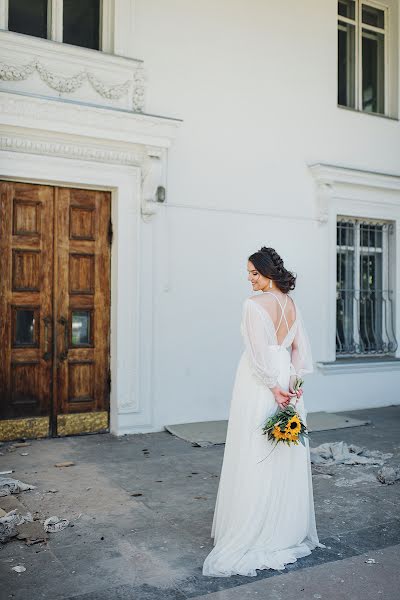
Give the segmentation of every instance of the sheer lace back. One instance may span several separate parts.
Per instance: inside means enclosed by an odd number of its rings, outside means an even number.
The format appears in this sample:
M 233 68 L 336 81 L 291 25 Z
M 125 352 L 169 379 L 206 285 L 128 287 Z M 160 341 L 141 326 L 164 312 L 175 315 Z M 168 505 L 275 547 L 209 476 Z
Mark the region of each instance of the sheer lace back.
M 271 321 L 275 331 L 276 344 L 285 347 L 289 347 L 292 343 L 296 331 L 297 321 L 296 308 L 293 299 L 285 294 L 283 303 L 275 293 L 266 291 L 261 295 L 253 296 L 251 300 L 257 304 L 266 314 L 265 317 Z
M 300 377 L 313 371 L 313 365 L 310 345 L 299 308 L 290 297 L 290 304 L 287 298 L 285 304 L 276 301 L 272 294 L 264 294 L 250 297 L 244 301 L 241 328 L 247 354 L 254 373 L 268 387 L 273 387 L 277 382 L 279 375 L 279 362 L 276 355 L 276 351 L 289 350 L 291 355 L 291 365 L 290 372 Z

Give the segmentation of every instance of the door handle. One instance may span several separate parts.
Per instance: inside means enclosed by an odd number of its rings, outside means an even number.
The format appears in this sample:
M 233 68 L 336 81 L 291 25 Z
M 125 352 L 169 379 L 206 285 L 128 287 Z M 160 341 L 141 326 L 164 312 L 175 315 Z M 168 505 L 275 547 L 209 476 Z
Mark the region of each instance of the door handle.
M 68 355 L 68 319 L 62 316 L 58 321 L 60 325 L 64 326 L 64 350 L 59 354 L 59 358 L 60 362 L 65 361 Z
M 52 320 L 50 316 L 48 316 L 43 319 L 44 325 L 44 350 L 43 359 L 48 361 L 51 357 L 51 353 L 48 349 L 49 345 L 49 334 L 48 330 Z

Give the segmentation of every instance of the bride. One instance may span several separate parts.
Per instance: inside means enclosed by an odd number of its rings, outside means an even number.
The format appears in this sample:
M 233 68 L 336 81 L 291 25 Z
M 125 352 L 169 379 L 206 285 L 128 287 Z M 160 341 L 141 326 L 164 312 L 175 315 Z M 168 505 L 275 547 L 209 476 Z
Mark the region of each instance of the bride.
M 248 258 L 248 278 L 254 290 L 263 292 L 244 301 L 241 327 L 245 348 L 238 366 L 231 403 L 223 462 L 212 527 L 211 536 L 214 540 L 214 547 L 203 563 L 203 575 L 224 577 L 236 574 L 255 577 L 258 569 L 284 569 L 286 564 L 310 554 L 315 547 L 326 547 L 319 542 L 315 520 L 309 444 L 307 437 L 304 446 L 279 443 L 276 447 L 262 433 L 261 429 L 267 417 L 273 415 L 278 407 L 283 408 L 290 402 L 295 403 L 297 411 L 305 424 L 307 415 L 301 390 L 295 393 L 293 387 L 295 379 L 313 371 L 310 347 L 299 308 L 288 294 L 295 286 L 295 276 L 285 268 L 282 260 L 274 249 L 265 247 Z

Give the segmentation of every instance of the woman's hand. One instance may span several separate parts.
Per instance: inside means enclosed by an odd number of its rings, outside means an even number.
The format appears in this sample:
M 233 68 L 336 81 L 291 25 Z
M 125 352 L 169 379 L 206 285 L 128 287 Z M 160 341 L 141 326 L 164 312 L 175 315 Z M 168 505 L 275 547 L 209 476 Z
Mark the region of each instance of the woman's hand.
M 303 393 L 303 392 L 302 388 L 299 388 L 296 392 L 294 389 L 294 385 L 296 381 L 297 377 L 296 375 L 292 375 L 290 378 L 289 387 L 289 391 L 294 395 L 297 397 L 296 403 L 297 405 L 297 402 L 301 397 Z
M 286 408 L 290 401 L 292 397 L 296 396 L 297 395 L 293 392 L 284 390 L 277 385 L 273 388 L 271 388 L 271 390 L 274 396 L 276 401 L 281 409 L 282 409 Z

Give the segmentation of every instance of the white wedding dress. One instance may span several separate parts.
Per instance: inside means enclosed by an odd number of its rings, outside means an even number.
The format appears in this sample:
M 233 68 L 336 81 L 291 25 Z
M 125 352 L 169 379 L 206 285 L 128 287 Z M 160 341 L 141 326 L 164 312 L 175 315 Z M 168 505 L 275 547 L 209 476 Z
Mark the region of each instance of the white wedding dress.
M 290 374 L 301 376 L 312 371 L 312 359 L 308 339 L 298 306 L 293 303 L 295 317 L 290 328 L 285 315 L 285 308 L 280 301 L 272 291 L 250 297 L 244 302 L 241 330 L 246 346 L 238 366 L 232 397 L 224 455 L 211 533 L 215 546 L 204 561 L 203 576 L 227 577 L 234 574 L 257 576 L 256 569 L 284 569 L 286 564 L 310 554 L 315 547 L 326 547 L 319 542 L 315 519 L 309 443 L 288 446 L 280 442 L 276 447 L 260 432 L 265 420 L 276 412 L 278 406 L 270 389 L 277 383 L 288 391 Z M 279 324 L 276 328 L 265 304 L 267 293 L 279 302 L 280 318 Z M 305 425 L 307 415 L 302 395 L 295 406 Z M 286 320 L 285 338 L 278 343 L 277 332 Z

